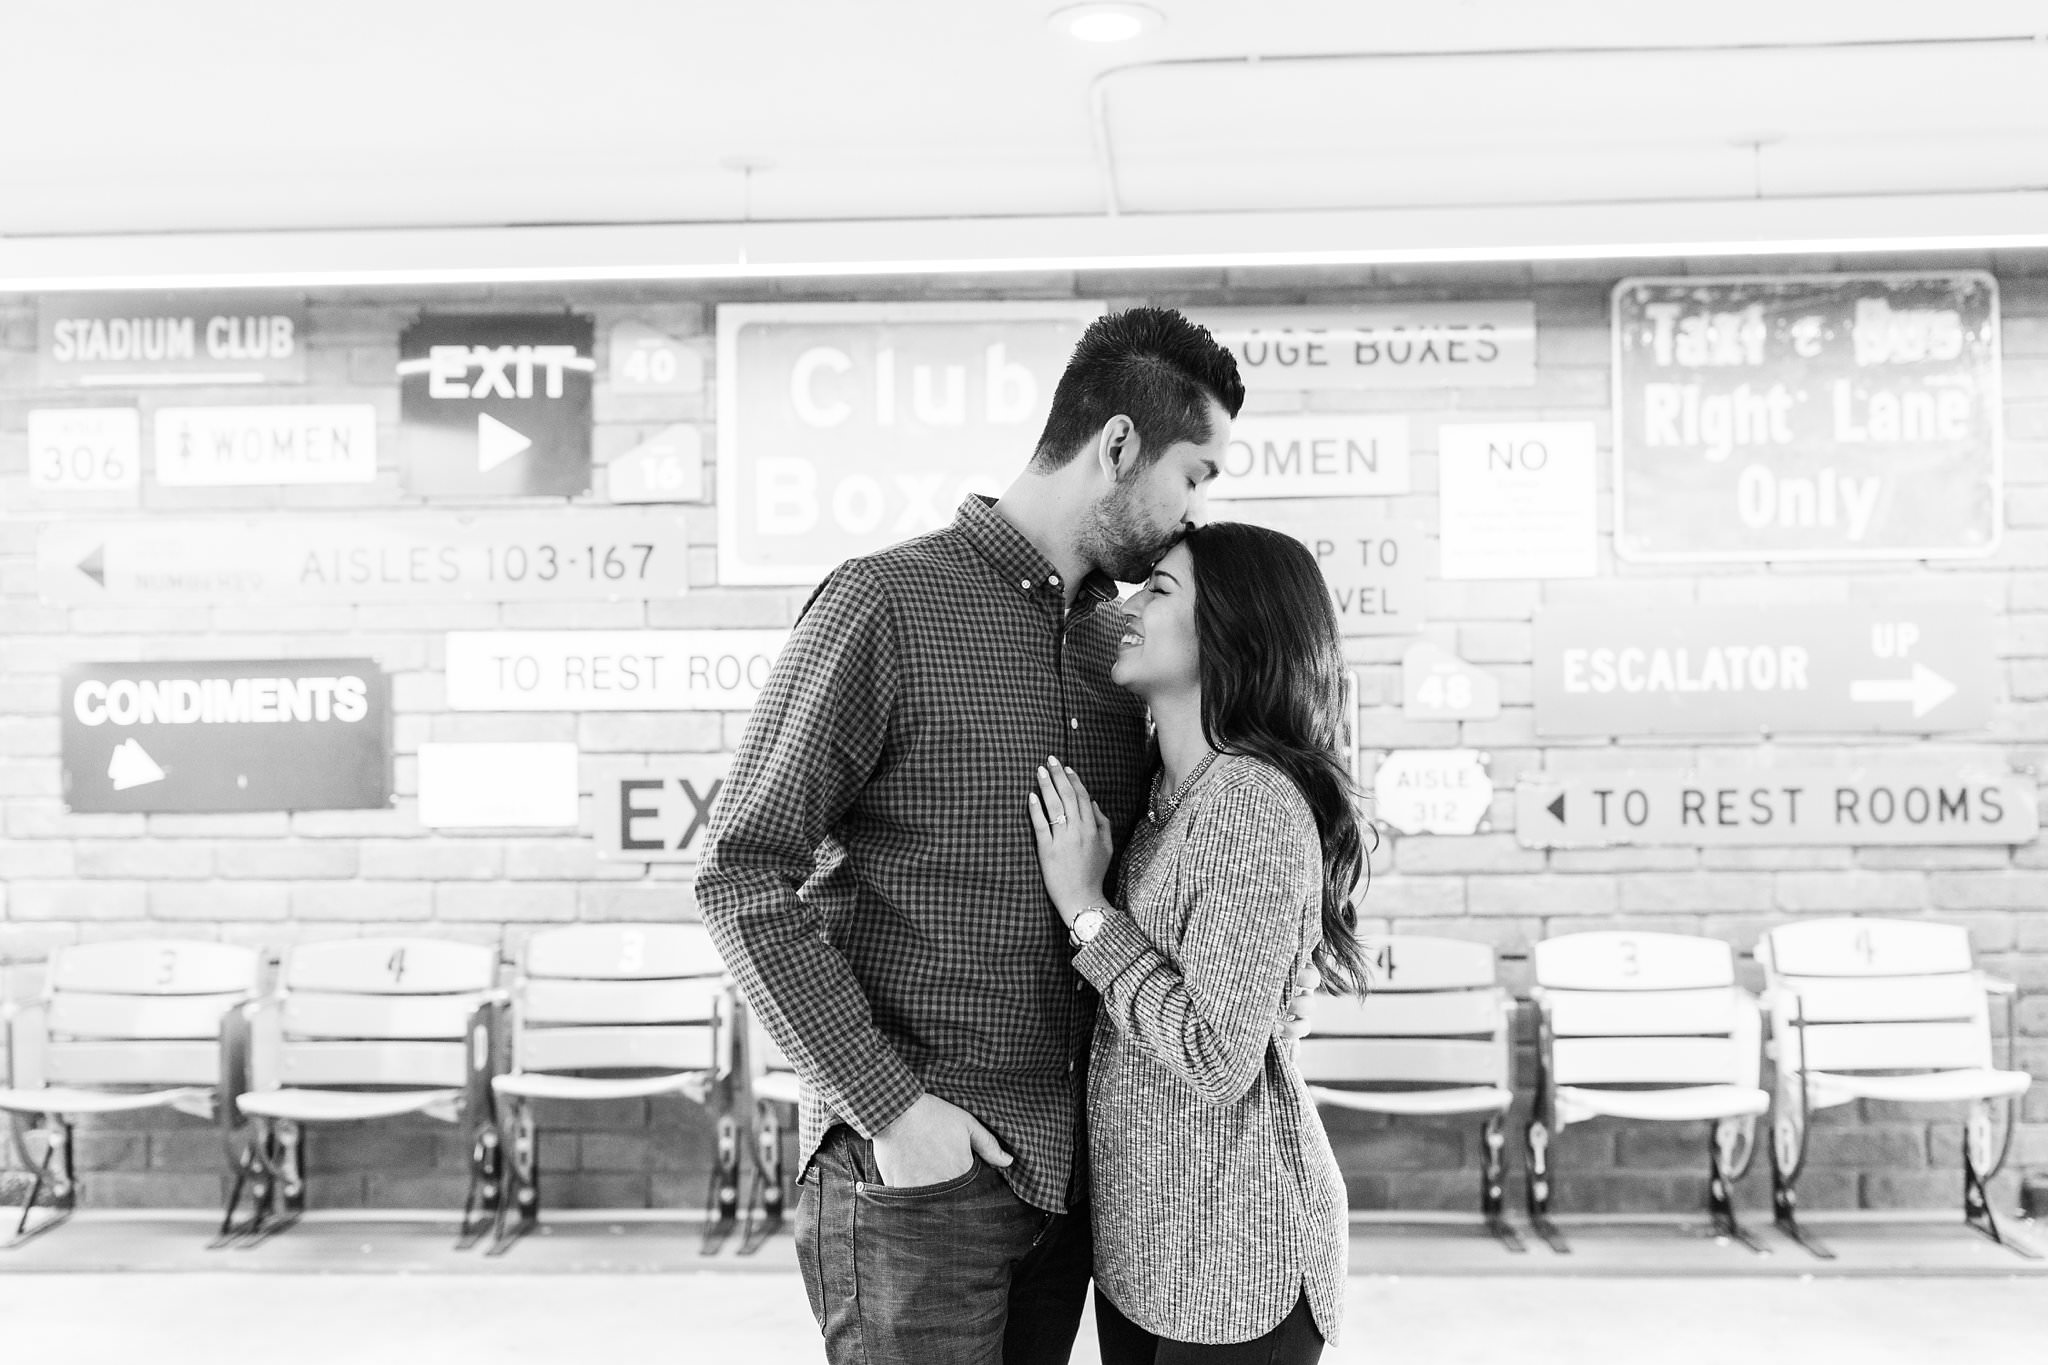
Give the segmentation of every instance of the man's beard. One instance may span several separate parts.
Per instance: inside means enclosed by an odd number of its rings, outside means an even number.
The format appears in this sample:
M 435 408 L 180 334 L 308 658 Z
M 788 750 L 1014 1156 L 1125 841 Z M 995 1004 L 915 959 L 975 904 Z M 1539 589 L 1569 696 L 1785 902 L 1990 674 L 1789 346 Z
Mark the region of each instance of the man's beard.
M 1120 582 L 1143 583 L 1152 568 L 1182 537 L 1184 528 L 1178 525 L 1163 529 L 1148 527 L 1136 513 L 1127 489 L 1119 486 L 1094 507 L 1082 531 L 1079 547 L 1088 561 Z

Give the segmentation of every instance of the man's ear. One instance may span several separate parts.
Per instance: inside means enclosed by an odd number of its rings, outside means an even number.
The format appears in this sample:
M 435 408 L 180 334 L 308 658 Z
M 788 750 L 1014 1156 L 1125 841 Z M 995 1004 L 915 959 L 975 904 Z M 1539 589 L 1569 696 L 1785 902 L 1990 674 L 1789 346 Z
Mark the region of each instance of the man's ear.
M 1110 483 L 1115 484 L 1127 478 L 1139 467 L 1141 440 L 1129 416 L 1118 414 L 1105 423 L 1097 442 L 1097 459 L 1100 471 Z

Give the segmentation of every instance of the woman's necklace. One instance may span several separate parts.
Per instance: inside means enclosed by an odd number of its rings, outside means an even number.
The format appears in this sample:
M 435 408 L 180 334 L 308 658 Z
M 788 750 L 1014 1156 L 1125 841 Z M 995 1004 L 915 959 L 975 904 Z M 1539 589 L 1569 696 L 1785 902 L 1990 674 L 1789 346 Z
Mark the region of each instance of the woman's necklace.
M 1150 790 L 1148 805 L 1148 818 L 1155 824 L 1163 823 L 1171 817 L 1192 788 L 1206 772 L 1220 754 L 1212 749 L 1192 770 L 1172 793 L 1162 809 L 1160 802 L 1160 788 L 1164 773 L 1164 766 L 1155 772 Z

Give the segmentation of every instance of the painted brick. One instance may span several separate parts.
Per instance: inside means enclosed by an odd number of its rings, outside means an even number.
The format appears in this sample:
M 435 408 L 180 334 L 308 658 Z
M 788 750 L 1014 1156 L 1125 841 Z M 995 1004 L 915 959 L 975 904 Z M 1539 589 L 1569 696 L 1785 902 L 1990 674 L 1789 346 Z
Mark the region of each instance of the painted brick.
M 369 880 L 473 880 L 493 878 L 501 874 L 503 860 L 501 846 L 484 840 L 389 840 L 369 839 L 360 843 L 361 875 Z
M 1779 908 L 1796 911 L 1856 911 L 1865 913 L 1916 909 L 1925 903 L 1926 878 L 1914 873 L 1841 872 L 1837 873 L 1784 872 L 1777 875 L 1776 897 Z
M 269 843 L 232 840 L 215 845 L 216 870 L 222 877 L 274 879 L 348 878 L 356 875 L 360 860 L 358 850 L 349 844 L 321 841 L 300 841 Z
M 1374 915 L 1405 918 L 1464 915 L 1466 909 L 1463 881 L 1453 877 L 1385 876 L 1376 873 L 1366 891 L 1363 903 Z
M 1761 912 L 1773 908 L 1776 887 L 1768 874 L 1689 873 L 1625 875 L 1619 878 L 1619 905 L 1624 911 L 1658 913 Z
M 148 889 L 148 913 L 152 919 L 188 921 L 253 920 L 283 920 L 289 915 L 289 887 L 282 883 L 213 881 L 151 884 Z
M 451 884 L 435 887 L 435 910 L 437 918 L 455 921 L 569 921 L 577 918 L 578 892 L 574 883 L 498 882 L 478 884 Z
M 1483 834 L 1470 836 L 1404 836 L 1391 841 L 1394 867 L 1403 874 L 1537 872 L 1546 866 L 1543 852 L 1521 848 L 1510 834 Z
M 211 845 L 194 841 L 115 841 L 81 840 L 75 845 L 78 876 L 90 878 L 141 878 L 156 879 L 205 878 L 214 874 L 214 852 Z
M 18 921 L 65 920 L 69 921 L 142 920 L 146 913 L 146 888 L 143 882 L 86 881 L 62 880 L 49 882 L 17 881 L 9 885 L 8 910 L 11 918 Z
M 1568 916 L 1613 914 L 1619 908 L 1618 878 L 1600 873 L 1569 876 L 1474 876 L 1467 880 L 1467 901 L 1472 916 Z
M 709 752 L 718 750 L 722 741 L 723 724 L 717 712 L 614 712 L 610 713 L 585 713 L 577 718 L 577 741 L 585 753 Z

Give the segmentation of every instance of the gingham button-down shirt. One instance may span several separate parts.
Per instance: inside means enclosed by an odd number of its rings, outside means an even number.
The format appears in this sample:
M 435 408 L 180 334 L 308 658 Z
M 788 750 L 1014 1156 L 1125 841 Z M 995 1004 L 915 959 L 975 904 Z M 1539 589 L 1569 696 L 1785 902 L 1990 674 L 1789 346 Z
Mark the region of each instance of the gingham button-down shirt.
M 1108 680 L 1118 632 L 1112 584 L 1092 575 L 1068 610 L 1057 571 L 986 499 L 969 498 L 950 527 L 840 566 L 813 596 L 763 688 L 723 791 L 695 888 L 706 921 L 748 1001 L 804 1081 L 800 1164 L 807 1164 L 834 1121 L 872 1137 L 928 1090 L 976 1115 L 1016 1159 L 1006 1174 L 1019 1197 L 1043 1210 L 1064 1211 L 1073 1180 L 1093 997 L 1075 973 L 1065 931 L 1044 893 L 1025 802 L 1037 768 L 1050 754 L 1078 770 L 1122 838 L 1139 813 L 1146 742 L 1143 705 Z

